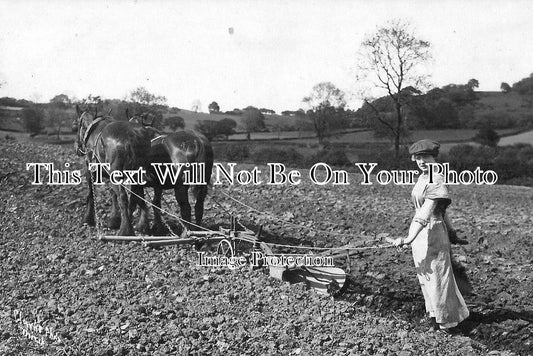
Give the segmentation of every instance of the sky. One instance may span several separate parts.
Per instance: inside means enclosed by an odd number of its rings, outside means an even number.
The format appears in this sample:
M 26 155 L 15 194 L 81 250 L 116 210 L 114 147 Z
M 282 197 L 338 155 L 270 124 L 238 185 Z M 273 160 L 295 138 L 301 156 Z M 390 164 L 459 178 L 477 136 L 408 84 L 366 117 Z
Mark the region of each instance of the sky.
M 508 0 L 418 1 L 275 0 L 237 1 L 222 0 L 166 1 L 54 1 L 0 0 L 0 97 L 6 96 L 46 103 L 56 95 L 63 93 L 79 99 L 92 95 L 121 99 L 134 89 L 142 86 L 152 93 L 165 96 L 169 105 L 188 110 L 199 101 L 203 112 L 215 100 L 223 111 L 252 106 L 280 111 L 306 108 L 302 100 L 320 82 L 329 81 L 345 92 L 349 107 L 356 109 L 360 105 L 361 83 L 356 80 L 358 53 L 363 39 L 391 20 L 398 19 L 409 22 L 418 37 L 431 43 L 432 58 L 426 67 L 433 87 L 440 87 L 451 83 L 464 84 L 473 77 L 480 82 L 479 90 L 499 90 L 501 82 L 513 83 L 533 73 L 533 2 Z

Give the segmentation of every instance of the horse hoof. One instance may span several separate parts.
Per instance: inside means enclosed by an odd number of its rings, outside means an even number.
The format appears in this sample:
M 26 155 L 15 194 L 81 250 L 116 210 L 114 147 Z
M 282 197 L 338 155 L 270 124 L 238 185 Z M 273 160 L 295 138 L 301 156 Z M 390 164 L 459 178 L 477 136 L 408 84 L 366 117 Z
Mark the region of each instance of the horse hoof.
M 113 217 L 109 219 L 108 223 L 108 227 L 111 229 L 116 229 L 120 227 L 121 222 L 121 218 L 119 217 Z

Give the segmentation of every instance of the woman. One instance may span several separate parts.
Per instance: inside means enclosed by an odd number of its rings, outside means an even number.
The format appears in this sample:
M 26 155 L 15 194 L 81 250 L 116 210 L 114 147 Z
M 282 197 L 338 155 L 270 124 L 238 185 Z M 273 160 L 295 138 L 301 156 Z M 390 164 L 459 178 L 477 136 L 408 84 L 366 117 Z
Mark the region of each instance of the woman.
M 425 301 L 426 310 L 439 326 L 441 330 L 450 333 L 450 329 L 468 317 L 469 313 L 464 300 L 457 286 L 452 269 L 447 225 L 451 224 L 446 216 L 445 210 L 451 202 L 444 181 L 444 176 L 440 174 L 433 174 L 433 182 L 429 182 L 429 164 L 436 163 L 435 158 L 438 154 L 440 145 L 436 142 L 428 140 L 422 140 L 413 144 L 409 149 L 412 160 L 416 162 L 422 173 L 412 191 L 412 199 L 416 209 L 416 213 L 410 225 L 408 237 L 404 239 L 397 239 L 393 242 L 395 246 L 411 245 L 416 270 Z M 432 172 L 438 172 L 435 168 Z

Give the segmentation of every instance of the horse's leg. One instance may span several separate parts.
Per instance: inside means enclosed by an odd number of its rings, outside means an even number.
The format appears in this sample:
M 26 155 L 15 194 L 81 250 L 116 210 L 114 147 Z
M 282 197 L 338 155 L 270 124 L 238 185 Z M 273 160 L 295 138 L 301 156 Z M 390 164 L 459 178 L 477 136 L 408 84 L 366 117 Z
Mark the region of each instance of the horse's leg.
M 132 226 L 130 217 L 129 213 L 128 198 L 126 190 L 122 185 L 115 185 L 114 188 L 117 194 L 118 204 L 120 208 L 120 214 L 121 220 L 120 227 L 118 233 L 119 236 L 127 236 L 134 235 L 134 231 Z
M 112 204 L 112 208 L 111 213 L 109 217 L 108 223 L 108 227 L 111 229 L 116 229 L 120 227 L 121 223 L 121 218 L 119 210 L 116 191 L 115 186 L 108 188 L 110 189 Z
M 132 193 L 130 196 L 130 218 L 134 212 L 131 209 L 132 205 L 139 205 L 141 211 L 140 213 L 139 220 L 135 228 L 138 231 L 144 234 L 146 234 L 148 230 L 148 209 L 145 201 L 144 200 L 144 190 L 142 186 L 138 185 L 136 186 L 132 186 Z
M 131 194 L 130 196 L 129 205 L 129 215 L 132 217 L 135 211 L 140 200 L 139 199 L 135 194 Z M 140 196 L 144 196 L 143 191 L 142 191 L 140 195 L 139 192 L 134 189 L 136 188 L 132 187 L 132 191 L 138 195 Z
M 197 225 L 201 225 L 203 217 L 204 209 L 204 205 L 205 199 L 207 195 L 208 190 L 206 184 L 205 186 L 203 185 L 204 186 L 193 187 L 192 189 L 196 196 L 195 209 L 195 220 Z
M 180 185 L 174 189 L 175 193 L 175 197 L 178 203 L 180 208 L 180 212 L 182 219 L 188 222 L 191 222 L 191 208 L 188 197 L 188 186 L 181 184 L 183 185 Z
M 91 173 L 92 174 L 89 170 L 87 165 L 86 176 L 86 178 L 88 186 L 88 194 L 86 200 L 86 212 L 84 218 L 84 223 L 89 224 L 87 225 L 94 226 L 95 224 L 95 217 L 94 204 L 93 185 L 91 177 Z
M 165 235 L 166 231 L 163 226 L 160 209 L 161 207 L 161 200 L 163 189 L 159 187 L 154 187 L 154 197 L 152 201 L 154 217 L 153 230 L 153 235 Z

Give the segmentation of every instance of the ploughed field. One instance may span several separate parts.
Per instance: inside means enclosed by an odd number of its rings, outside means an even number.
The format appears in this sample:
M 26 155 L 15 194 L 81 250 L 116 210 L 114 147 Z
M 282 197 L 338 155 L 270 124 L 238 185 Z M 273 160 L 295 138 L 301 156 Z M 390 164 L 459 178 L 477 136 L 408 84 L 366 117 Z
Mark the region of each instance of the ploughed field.
M 300 284 L 291 285 L 268 276 L 261 270 L 213 269 L 197 266 L 195 249 L 191 246 L 148 249 L 137 243 L 123 244 L 102 243 L 96 239 L 96 229 L 80 225 L 84 208 L 86 184 L 66 186 L 23 186 L 21 177 L 32 178 L 25 164 L 29 162 L 53 162 L 56 169 L 82 169 L 82 161 L 67 147 L 2 142 L 0 146 L 0 167 L 2 174 L 13 173 L 0 189 L 0 355 L 144 355 L 187 354 L 400 355 L 527 355 L 533 353 L 533 284 L 532 279 L 533 189 L 507 186 L 463 186 L 451 188 L 453 203 L 449 210 L 453 223 L 471 243 L 452 250 L 467 267 L 476 294 L 466 298 L 472 317 L 461 325 L 461 333 L 453 336 L 428 331 L 428 324 L 419 322 L 424 316 L 424 306 L 409 250 L 399 252 L 391 248 L 362 250 L 347 261 L 340 261 L 351 277 L 344 292 L 335 298 L 320 295 Z M 411 186 L 383 185 L 360 186 L 362 176 L 351 174 L 349 186 L 313 185 L 302 170 L 302 183 L 298 185 L 226 185 L 214 187 L 207 200 L 205 225 L 214 229 L 229 225 L 229 213 L 237 215 L 242 223 L 254 229 L 262 223 L 268 241 L 291 245 L 340 246 L 350 243 L 376 245 L 386 236 L 405 236 L 413 213 L 410 197 Z M 96 196 L 98 216 L 103 220 L 111 210 L 105 187 L 99 187 Z M 232 201 L 224 192 L 258 210 L 253 211 Z M 170 192 L 165 199 L 172 209 L 177 210 Z M 302 252 L 298 250 L 275 249 L 280 252 Z

